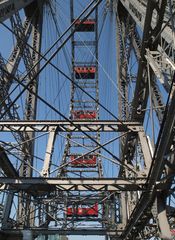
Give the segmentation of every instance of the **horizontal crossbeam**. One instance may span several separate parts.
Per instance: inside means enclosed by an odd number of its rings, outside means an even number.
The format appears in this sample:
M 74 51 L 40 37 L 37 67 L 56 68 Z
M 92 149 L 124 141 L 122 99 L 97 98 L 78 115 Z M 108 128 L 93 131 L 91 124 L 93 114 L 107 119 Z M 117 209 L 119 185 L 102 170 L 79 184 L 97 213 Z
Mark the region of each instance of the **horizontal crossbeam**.
M 40 235 L 38 234 L 47 235 L 53 235 L 57 234 L 62 235 L 99 235 L 104 236 L 106 235 L 115 236 L 115 239 L 118 240 L 120 239 L 116 236 L 116 232 L 117 233 L 123 232 L 120 230 L 100 229 L 95 228 L 85 229 L 65 229 L 67 230 L 55 228 L 50 229 L 40 228 L 32 228 L 31 230 L 34 236 L 35 235 Z M 5 231 L 2 232 L 9 234 L 7 235 L 12 236 L 13 236 L 13 239 L 16 239 L 15 236 L 22 236 L 22 231 L 20 230 L 13 230 L 9 229 Z
M 104 132 L 126 132 L 130 131 L 135 132 L 143 131 L 143 127 L 137 122 L 123 122 L 123 123 L 115 121 L 98 121 L 94 120 L 92 121 L 73 121 L 72 124 L 70 122 L 66 121 L 17 121 L 19 122 L 11 121 L 1 121 L 0 124 L 0 131 L 9 132 L 17 132 L 15 131 L 21 132 L 25 131 L 30 132 L 36 131 L 37 132 L 44 132 L 55 131 L 55 129 L 60 132 L 78 132 L 82 131 L 87 132 L 97 132 L 95 131 Z
M 145 189 L 145 185 L 146 179 L 143 178 L 139 179 L 132 179 L 134 180 L 128 179 L 117 179 L 119 178 L 113 179 L 106 178 L 100 179 L 89 178 L 87 179 L 80 179 L 70 178 L 72 179 L 50 178 L 10 178 L 0 177 L 0 184 L 10 185 L 12 187 L 19 190 L 25 190 L 29 192 L 32 191 L 32 193 L 36 190 L 37 192 L 44 191 L 52 191 L 56 189 L 62 191 L 121 191 L 119 190 L 126 191 L 140 191 Z

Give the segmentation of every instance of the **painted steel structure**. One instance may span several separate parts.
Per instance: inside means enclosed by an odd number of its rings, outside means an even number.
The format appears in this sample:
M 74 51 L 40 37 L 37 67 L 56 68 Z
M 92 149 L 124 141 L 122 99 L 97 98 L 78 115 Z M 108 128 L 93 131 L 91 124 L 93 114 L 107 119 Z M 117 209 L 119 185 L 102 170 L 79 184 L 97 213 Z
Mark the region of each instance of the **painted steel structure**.
M 175 4 L 174 0 L 98 0 L 87 1 L 79 10 L 77 0 L 70 0 L 70 22 L 67 28 L 57 39 L 44 55 L 41 50 L 42 40 L 44 11 L 45 7 L 49 8 L 53 14 L 53 0 L 22 0 L 18 1 L 10 0 L 1 0 L 0 5 L 0 22 L 16 39 L 13 49 L 7 61 L 4 56 L 0 54 L 0 130 L 2 137 L 0 144 L 0 166 L 1 170 L 0 183 L 1 196 L 0 215 L 0 238 L 5 240 L 18 239 L 23 239 L 24 235 L 23 230 L 30 231 L 30 238 L 36 239 L 41 233 L 47 236 L 52 234 L 71 235 L 102 235 L 110 239 L 173 239 L 175 226 L 174 187 L 175 159 L 174 155 L 175 147 L 174 133 L 175 119 Z M 99 10 L 102 6 L 115 17 L 116 31 L 116 42 L 117 56 L 116 60 L 118 95 L 118 118 L 102 104 L 99 95 Z M 39 79 L 48 65 L 65 77 L 71 83 L 70 104 L 69 118 L 39 94 Z M 71 78 L 52 61 L 64 47 L 67 41 L 71 46 Z M 37 119 L 37 104 L 39 100 L 57 114 L 61 116 L 61 120 L 55 119 Z M 56 142 L 59 136 L 66 138 L 64 149 L 57 165 L 53 161 L 53 157 L 56 146 Z M 114 177 L 104 175 L 105 167 L 104 160 L 120 166 L 119 173 Z M 35 156 L 38 134 L 47 134 L 47 143 L 39 148 L 45 153 L 43 158 Z M 120 155 L 118 156 L 107 147 L 113 142 L 120 141 Z M 100 134 L 121 133 L 104 143 L 100 141 Z M 22 99 L 25 106 L 23 116 L 16 106 L 16 101 L 26 93 Z M 100 108 L 105 111 L 113 118 L 108 120 L 100 120 Z M 148 136 L 145 124 L 148 110 L 150 118 L 149 123 L 151 137 Z M 22 62 L 27 74 L 19 74 L 19 66 Z M 18 94 L 12 94 L 12 90 L 15 84 L 21 88 Z M 37 158 L 43 161 L 38 169 L 34 163 Z M 84 55 L 81 59 L 77 53 L 81 47 Z M 92 60 L 87 57 L 89 53 L 89 48 L 93 54 Z M 155 122 L 159 126 L 155 135 Z M 131 66 L 136 61 L 136 68 Z M 52 14 L 54 22 L 56 16 Z M 11 24 L 6 24 L 6 19 Z M 19 159 L 20 165 L 16 164 Z M 52 49 L 52 54 L 48 55 Z

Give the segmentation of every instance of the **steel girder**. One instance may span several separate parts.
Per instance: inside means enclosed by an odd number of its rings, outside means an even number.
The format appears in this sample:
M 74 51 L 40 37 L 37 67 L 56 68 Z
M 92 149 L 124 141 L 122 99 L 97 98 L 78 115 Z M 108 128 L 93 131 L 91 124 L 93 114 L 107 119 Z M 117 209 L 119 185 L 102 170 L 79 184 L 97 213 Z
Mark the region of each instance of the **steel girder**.
M 3 0 L 1 1 L 0 2 L 0 22 L 2 22 L 11 17 L 13 14 L 21 9 L 25 8 L 26 7 L 35 0 L 17 0 L 19 1 L 13 0 Z
M 19 177 L 19 174 L 18 173 L 12 164 L 7 155 L 5 152 L 5 151 L 0 145 L 0 159 L 1 159 L 0 163 L 0 167 L 3 171 L 6 176 L 9 177 Z
M 148 20 L 146 19 L 147 3 L 150 2 L 145 0 L 143 1 L 133 0 L 129 0 L 123 1 L 125 0 L 120 0 L 120 2 L 125 8 L 129 14 L 143 31 L 144 30 L 145 22 Z M 163 30 L 161 34 L 161 36 L 167 44 L 168 45 L 170 44 L 175 50 L 174 38 L 172 34 L 172 30 L 170 25 L 168 24 Z M 151 24 L 153 28 L 155 27 L 156 23 L 156 15 L 157 14 L 153 15 L 151 19 L 149 19 L 153 22 Z M 167 21 L 169 21 L 170 16 L 167 14 L 167 10 L 165 13 L 165 23 L 163 23 L 163 27 Z M 158 14 L 160 14 L 159 10 L 157 7 Z
M 151 92 L 153 104 L 157 117 L 160 124 L 162 122 L 165 108 L 165 106 L 160 88 L 157 82 L 155 81 L 157 80 L 153 78 L 151 84 Z M 133 36 L 132 34 L 132 39 L 131 39 L 134 52 L 138 62 L 140 58 L 141 42 L 141 37 L 140 37 L 135 23 L 135 28 Z
M 66 191 L 139 191 L 146 190 L 146 184 L 145 186 L 146 179 L 140 179 L 138 178 L 137 180 L 133 179 L 108 179 L 110 178 L 105 179 L 101 178 L 102 179 L 93 179 L 95 178 L 89 179 L 90 178 L 82 179 L 74 179 L 76 178 L 65 179 L 55 178 L 57 179 L 51 178 L 14 178 L 0 177 L 0 183 L 3 184 L 9 185 L 12 187 L 16 188 L 18 190 L 23 190 L 27 192 L 33 192 L 37 194 L 37 192 L 43 191 L 47 192 L 55 190 Z M 160 184 L 161 189 L 164 186 Z M 157 183 L 158 185 L 159 187 L 159 183 Z
M 100 121 L 96 120 L 90 121 L 72 121 L 72 123 L 71 123 L 67 121 L 39 121 L 34 121 L 1 121 L 0 124 L 0 131 L 6 132 L 10 131 L 19 132 L 27 131 L 25 132 L 50 132 L 55 131 L 56 128 L 58 132 L 78 132 L 82 131 L 89 132 L 99 131 L 104 132 L 126 132 L 131 131 L 135 133 L 141 131 L 143 131 L 143 127 L 137 122 L 128 122 L 106 121 Z
M 13 82 L 13 75 L 15 75 L 22 57 L 23 56 L 25 67 L 29 71 L 32 66 L 34 62 L 38 61 L 41 44 L 40 37 L 41 35 L 42 17 L 42 7 L 43 3 L 38 5 L 38 1 L 30 1 L 1 1 L 0 5 L 0 9 L 1 21 L 3 21 L 10 17 L 12 25 L 13 30 L 17 39 L 17 42 L 7 64 L 4 69 L 9 73 L 4 75 L 3 83 L 5 83 L 4 88 L 7 94 Z M 7 223 L 13 199 L 13 192 L 9 187 L 9 194 L 6 201 L 5 208 L 3 218 L 3 227 L 5 227 Z M 36 105 L 36 97 L 30 96 L 30 92 L 27 97 L 27 106 L 31 107 L 33 112 L 30 115 L 31 119 L 35 119 Z M 18 142 L 24 142 L 24 139 L 28 139 L 35 135 L 33 132 L 27 134 L 16 132 L 14 135 Z M 29 156 L 29 152 L 32 153 L 32 148 L 30 144 L 24 144 L 23 147 L 24 156 L 26 154 L 28 160 Z M 2 170 L 3 168 L 5 174 L 9 175 L 9 172 L 13 170 L 11 166 L 8 162 L 2 166 Z M 23 8 L 26 15 L 26 19 L 23 25 L 18 12 L 16 11 L 22 10 Z M 33 34 L 32 41 L 33 52 L 29 50 L 27 43 L 30 37 L 31 31 Z M 5 108 L 5 110 L 9 116 L 9 118 L 14 119 L 15 115 L 12 113 L 11 109 Z M 18 215 L 21 216 L 23 215 L 22 210 L 23 201 L 21 197 L 19 205 L 20 205 Z M 30 85 L 30 89 L 37 93 L 36 83 Z M 25 207 L 25 212 L 29 210 L 30 201 L 28 201 L 28 206 Z M 34 69 L 38 72 L 39 65 Z M 25 115 L 29 116 L 29 110 Z M 7 155 L 3 150 L 3 156 Z M 21 174 L 23 175 L 24 171 L 24 167 Z M 35 16 L 32 15 L 36 12 Z M 25 169 L 27 168 L 29 169 L 28 165 Z M 6 157 L 7 161 L 9 159 Z M 15 14 L 15 17 L 12 15 Z M 17 175 L 20 173 L 16 173 Z M 29 107 L 26 108 L 29 109 Z
M 119 234 L 123 231 L 121 230 L 117 230 L 119 231 L 107 229 L 97 229 L 93 228 L 89 230 L 84 228 L 80 229 L 55 229 L 37 228 L 39 229 L 33 228 L 32 228 L 28 230 L 33 232 L 33 236 L 37 236 L 41 234 L 46 235 L 44 236 L 51 235 L 57 235 L 55 234 L 64 235 L 79 235 L 99 236 L 103 236 L 108 235 L 112 237 L 113 235 L 116 240 L 120 240 L 120 237 L 117 237 L 116 234 Z M 15 230 L 7 229 L 7 233 L 6 231 L 2 231 L 2 236 L 13 236 L 13 239 L 16 239 L 15 236 L 17 237 L 17 240 L 18 240 L 20 239 L 18 238 L 23 236 L 23 230 Z
M 146 108 L 148 97 L 148 83 L 146 67 L 146 62 L 145 58 L 146 48 L 157 49 L 158 43 L 158 41 L 157 41 L 153 43 L 152 40 L 154 35 L 156 37 L 160 30 L 163 22 L 163 17 L 165 9 L 166 3 L 165 1 L 160 3 L 160 6 L 158 7 L 158 3 L 154 5 L 151 1 L 149 2 L 148 0 L 147 9 L 147 15 L 145 18 L 145 25 L 143 33 L 142 44 L 141 52 L 140 55 L 141 57 L 139 62 L 135 92 L 133 100 L 132 105 L 131 121 L 138 121 L 142 123 L 143 123 L 145 114 L 145 111 L 141 111 Z M 128 135 L 128 136 L 125 143 L 125 147 L 124 151 L 123 156 L 125 156 L 125 159 L 130 162 L 133 158 L 134 153 L 135 149 L 134 142 L 132 138 L 132 135 Z M 153 12 L 155 8 L 160 8 L 159 9 L 159 18 L 162 20 L 157 22 L 153 30 L 151 25 L 152 23 L 152 18 Z
M 37 98 L 36 96 L 38 92 L 38 77 L 35 77 L 39 71 L 40 67 L 40 64 L 37 64 L 40 58 L 41 46 L 42 27 L 43 21 L 43 6 L 44 2 L 40 3 L 36 1 L 31 3 L 30 7 L 26 8 L 25 12 L 28 17 L 32 18 L 33 12 L 35 12 L 32 23 L 32 42 L 31 44 L 32 48 L 32 52 L 26 43 L 23 54 L 24 65 L 25 64 L 27 72 L 29 73 L 27 83 L 30 83 L 28 87 L 33 92 L 27 91 L 25 103 L 25 114 L 24 118 L 27 120 L 36 120 L 37 102 Z M 35 136 L 35 132 L 29 132 L 28 134 L 24 133 L 25 142 L 22 147 L 24 152 L 23 161 L 20 168 L 19 172 L 20 176 L 25 177 L 31 177 L 33 169 L 32 168 L 33 164 L 34 146 L 34 142 L 30 142 Z M 19 196 L 18 216 L 20 224 L 24 226 L 25 225 L 32 226 L 34 225 L 33 214 L 34 209 L 32 209 L 31 200 L 31 196 L 21 192 Z M 19 32 L 22 31 L 22 24 L 18 20 L 17 25 L 19 29 Z M 19 33 L 17 32 L 16 36 L 18 41 L 20 41 Z M 26 201 L 24 200 L 25 196 L 28 200 Z M 34 64 L 36 66 L 33 68 Z M 26 219 L 26 214 L 28 215 Z M 31 78 L 33 81 L 31 82 Z
M 162 191 L 157 194 L 157 198 L 158 220 L 162 236 L 167 236 L 169 231 L 173 228 L 173 224 L 174 220 L 171 210 L 170 210 L 173 199 L 173 190 L 170 194 L 169 190 L 173 184 L 174 178 L 174 145 L 175 147 L 174 140 L 174 128 L 173 126 L 171 133 L 170 139 L 165 152 L 164 156 L 164 160 L 162 164 L 162 173 L 164 170 L 164 175 L 166 175 L 167 190 Z M 157 78 L 163 86 L 168 93 L 169 93 L 170 101 L 173 100 L 174 88 L 174 73 L 175 69 L 174 60 L 174 47 L 173 43 L 168 47 L 168 51 L 163 51 L 160 46 L 157 51 L 153 51 L 147 50 L 146 57 L 149 65 L 152 70 Z M 171 121 L 170 115 L 165 115 L 163 119 L 167 121 L 166 116 Z M 172 19 L 174 15 L 170 15 Z M 173 30 L 172 36 L 174 33 L 174 28 Z M 172 26 L 173 29 L 173 23 Z M 172 51 L 169 50 L 172 49 Z
M 144 198 L 144 193 L 141 197 L 140 203 L 141 201 L 142 203 L 140 205 L 138 204 L 133 212 L 133 216 L 130 216 L 134 218 L 130 221 L 130 223 L 132 222 L 132 227 L 134 227 L 134 230 L 131 230 L 131 227 L 130 230 L 126 228 L 126 230 L 122 237 L 125 238 L 128 236 L 133 238 L 134 236 L 135 238 L 138 233 L 139 229 L 139 225 L 140 223 L 140 227 L 141 225 L 144 226 L 143 219 L 139 221 L 139 224 L 138 223 L 135 227 L 132 221 L 135 221 L 136 223 L 141 216 L 143 212 L 143 209 L 141 209 L 141 205 L 144 209 L 143 204 L 144 206 L 144 200 L 142 201 L 142 196 Z M 163 234 L 167 237 L 171 237 L 170 231 L 169 230 L 167 225 L 166 227 L 164 226 L 162 227 L 160 223 L 160 226 Z M 131 4 L 130 3 L 130 8 L 136 13 L 137 12 L 139 8 L 137 9 Z M 137 84 L 136 87 L 136 94 L 139 93 L 139 89 L 143 90 L 144 89 L 138 88 L 137 90 Z M 150 194 L 151 198 L 154 199 L 154 194 Z M 153 167 L 155 171 L 155 172 L 153 173 L 158 172 L 156 168 L 157 167 Z M 163 167 L 162 167 L 159 173 L 160 174 L 162 174 Z M 162 119 L 162 115 L 161 115 L 159 116 L 158 116 L 161 121 Z M 147 205 L 147 214 L 149 213 L 149 209 Z M 130 236 L 127 231 L 131 231 L 132 232 Z M 166 219 L 165 217 L 164 217 L 163 216 L 164 224 Z M 149 47 L 151 48 L 153 47 L 150 43 Z M 148 219 L 148 216 L 146 217 L 146 212 L 144 216 Z M 140 14 L 140 19 L 141 21 L 142 17 Z M 141 59 L 142 59 L 143 62 L 144 57 L 144 55 Z M 135 112 L 133 116 L 135 116 L 137 115 Z M 145 21 L 146 24 L 148 24 L 148 21 Z M 166 150 L 162 156 L 165 155 Z M 142 45 L 142 49 L 144 49 L 143 47 L 143 43 Z M 169 121 L 171 121 L 171 118 L 169 118 Z M 145 200 L 146 198 L 146 193 L 145 195 Z M 134 215 L 136 214 L 136 211 L 138 215 Z M 148 8 L 147 6 L 147 10 L 148 12 Z M 139 213 L 140 211 L 140 215 L 139 217 Z M 165 230 L 162 229 L 165 228 Z M 144 34 L 143 37 L 144 39 Z M 136 106 L 135 104 L 134 106 Z M 164 139 L 166 139 L 165 137 Z M 164 9 L 164 6 L 163 7 Z M 138 17 L 138 14 L 137 15 Z M 162 223 L 162 220 L 161 221 Z M 129 227 L 129 224 L 128 225 Z
M 172 226 L 172 222 L 168 222 L 169 215 L 167 211 L 168 207 L 166 203 L 169 195 L 169 190 L 172 184 L 174 172 L 172 165 L 173 160 L 173 156 L 172 149 L 174 149 L 173 145 L 174 132 L 171 133 L 171 138 L 169 146 L 167 148 L 164 159 L 164 167 L 162 167 L 162 172 L 164 168 L 166 173 L 169 178 L 167 176 L 167 191 L 163 190 L 156 194 L 157 197 L 154 205 L 157 205 L 157 213 L 154 214 L 154 218 L 158 220 L 160 229 L 162 236 L 167 237 L 171 237 L 170 230 L 170 223 Z M 145 56 L 152 70 L 157 78 L 161 83 L 164 87 L 166 91 L 169 91 L 171 87 L 170 84 L 172 80 L 171 78 L 172 74 L 175 69 L 173 61 L 173 56 L 169 51 L 169 55 L 159 46 L 157 51 L 150 51 L 148 48 Z M 163 120 L 165 109 L 159 87 L 156 82 L 156 79 L 152 79 L 152 92 L 150 93 L 153 97 L 153 102 L 158 119 L 161 125 Z M 168 75 L 169 76 L 168 80 L 164 77 Z M 169 97 L 172 98 L 172 92 Z M 169 158 L 170 154 L 172 156 Z M 173 43 L 172 46 L 173 48 Z M 171 149 L 170 147 L 171 144 Z
M 129 100 L 129 87 L 131 83 L 130 74 L 128 73 L 129 69 L 129 61 L 132 53 L 131 53 L 133 42 L 136 38 L 136 34 L 135 33 L 136 29 L 136 25 L 129 14 L 123 9 L 118 10 L 118 13 L 116 17 L 117 27 L 117 69 L 118 75 L 117 79 L 119 92 L 118 97 L 118 110 L 120 119 L 124 121 L 130 119 L 130 114 L 131 112 Z M 130 215 L 133 210 L 135 203 L 139 197 L 137 192 L 133 194 L 132 192 L 124 192 L 120 194 L 121 214 L 121 219 L 123 226 L 123 230 L 126 225 L 128 216 Z M 120 169 L 119 176 L 126 177 L 130 176 L 130 177 L 134 176 L 134 173 L 130 171 L 123 166 L 121 166 Z M 120 157 L 122 158 L 124 151 L 126 139 L 126 135 L 120 139 Z M 147 142 L 145 145 L 143 142 L 144 137 L 142 135 L 142 146 L 145 154 L 144 146 L 147 146 Z M 146 163 L 145 166 L 149 165 L 148 157 L 144 158 Z M 135 42 L 138 43 L 138 41 Z M 138 171 L 138 169 L 135 170 Z M 146 170 L 145 173 L 146 175 Z
M 166 201 L 167 195 L 165 194 L 165 190 L 163 190 L 163 191 L 157 194 L 157 197 L 153 205 L 151 212 L 153 213 L 153 217 L 155 220 L 158 219 L 160 230 L 162 232 L 162 236 L 167 236 L 167 232 L 165 233 L 164 233 L 167 228 L 169 232 L 168 225 L 168 223 L 166 209 Z M 158 79 L 154 78 L 156 79 L 152 79 L 151 86 L 152 88 L 150 93 L 152 96 L 153 105 L 159 122 L 161 124 L 163 120 L 165 109 L 162 98 L 162 93 L 161 95 L 160 89 L 156 81 Z M 161 61 L 162 65 L 166 65 L 166 70 L 168 64 L 172 62 L 169 59 L 169 63 L 165 58 L 165 61 L 162 61 L 161 57 L 161 53 L 160 53 L 156 51 L 151 52 L 156 55 L 155 59 L 147 49 L 147 53 L 146 58 L 155 74 L 158 78 L 162 77 L 161 80 L 164 84 L 163 69 L 157 64 L 156 60 Z M 139 57 L 137 55 L 140 55 L 140 51 L 137 43 L 133 44 L 135 50 L 137 58 Z M 171 186 L 170 182 L 173 179 L 169 180 L 169 186 L 167 189 L 167 193 L 168 195 L 168 190 Z M 148 236 L 151 236 L 149 232 L 148 230 Z M 172 170 L 169 169 L 171 173 L 172 175 Z M 166 85 L 164 89 L 167 89 Z M 167 227 L 165 229 L 165 223 Z M 170 66 L 173 67 L 173 64 Z M 162 74 L 160 72 L 161 70 Z
M 155 151 L 152 166 L 147 180 L 149 192 L 145 193 L 142 193 L 141 197 L 134 210 L 129 221 L 125 231 L 122 236 L 124 238 L 130 237 L 133 233 L 134 236 L 138 234 L 137 229 L 137 223 L 141 225 L 143 224 L 144 218 L 145 216 L 147 219 L 146 213 L 146 211 L 148 215 L 148 211 L 152 204 L 156 196 L 157 192 L 155 188 L 155 182 L 159 179 L 161 178 L 163 169 L 165 164 L 164 157 L 168 147 L 171 141 L 171 137 L 174 132 L 172 131 L 175 121 L 175 105 L 174 101 L 175 97 L 175 93 L 173 90 L 173 95 L 172 100 L 169 107 L 168 106 L 167 116 L 164 123 L 161 134 L 160 134 L 156 150 Z M 162 232 L 164 235 L 164 237 L 171 238 L 171 235 L 169 226 L 166 221 L 166 217 L 165 213 L 161 211 L 163 213 L 163 217 L 161 217 L 160 224 L 161 228 Z M 136 227 L 133 229 L 134 225 Z M 162 229 L 163 227 L 164 229 L 163 231 Z

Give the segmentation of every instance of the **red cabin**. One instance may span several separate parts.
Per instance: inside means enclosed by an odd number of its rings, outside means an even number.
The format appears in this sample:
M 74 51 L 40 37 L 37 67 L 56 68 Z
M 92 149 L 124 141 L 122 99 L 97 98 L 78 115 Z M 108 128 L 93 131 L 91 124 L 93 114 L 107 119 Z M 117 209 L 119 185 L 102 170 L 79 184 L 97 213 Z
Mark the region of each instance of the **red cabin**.
M 71 207 L 67 208 L 67 216 L 70 217 L 74 216 L 79 217 L 98 217 L 98 205 L 97 202 L 94 206 L 90 207 L 77 207 L 73 208 Z
M 90 67 L 74 67 L 74 70 L 76 79 L 93 79 L 95 78 L 96 68 L 97 67 L 92 66 Z
M 75 27 L 78 27 L 76 31 L 79 32 L 93 32 L 95 29 L 95 21 L 92 19 L 88 19 L 86 20 L 82 23 L 81 24 L 81 20 L 77 20 L 75 24 Z
M 89 155 L 81 157 L 78 155 L 72 155 L 70 158 L 71 162 L 71 166 L 76 167 L 95 167 L 97 162 L 97 157 L 94 155 Z M 80 157 L 78 160 L 74 160 L 79 157 Z
M 91 111 L 87 110 L 88 111 L 73 111 L 72 113 L 73 119 L 96 119 L 97 115 L 95 111 Z

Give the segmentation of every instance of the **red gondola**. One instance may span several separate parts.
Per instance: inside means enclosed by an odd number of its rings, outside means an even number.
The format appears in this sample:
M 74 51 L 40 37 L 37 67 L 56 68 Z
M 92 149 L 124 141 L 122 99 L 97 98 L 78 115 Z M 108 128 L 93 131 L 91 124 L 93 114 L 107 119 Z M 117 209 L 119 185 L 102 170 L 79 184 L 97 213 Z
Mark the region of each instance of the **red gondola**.
M 96 111 L 92 111 L 86 110 L 88 111 L 73 111 L 72 113 L 73 119 L 96 119 L 97 116 Z
M 95 155 L 89 155 L 82 157 L 78 156 L 80 155 L 72 155 L 70 158 L 71 162 L 71 166 L 78 167 L 94 167 L 96 166 L 97 158 Z M 78 160 L 74 160 L 78 157 L 81 157 Z
M 88 19 L 86 20 L 82 23 L 81 24 L 81 20 L 77 20 L 75 24 L 75 27 L 78 27 L 76 31 L 79 32 L 93 32 L 95 29 L 95 21 L 92 19 Z
M 81 67 L 77 66 L 79 67 L 74 67 L 74 70 L 76 79 L 94 79 L 95 77 L 96 69 L 97 68 L 93 66 L 89 67 Z
M 94 206 L 90 207 L 81 207 L 75 208 L 77 207 L 73 208 L 71 207 L 67 208 L 67 212 L 66 212 L 68 217 L 76 216 L 77 217 L 98 217 L 98 206 L 97 202 Z

